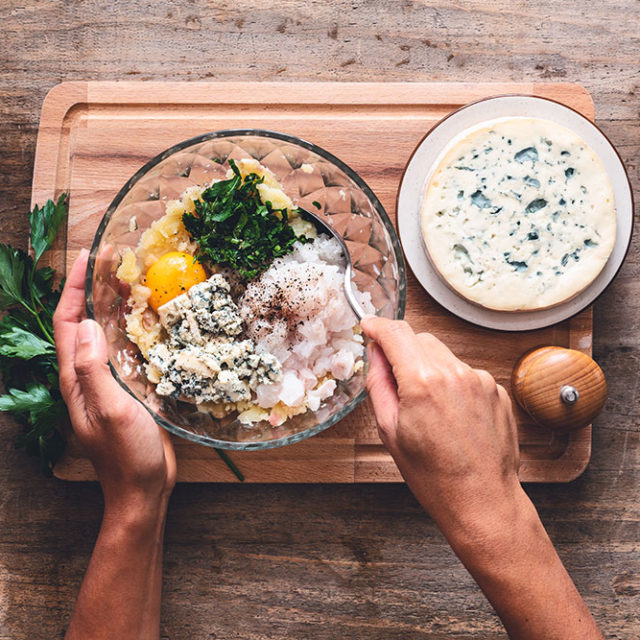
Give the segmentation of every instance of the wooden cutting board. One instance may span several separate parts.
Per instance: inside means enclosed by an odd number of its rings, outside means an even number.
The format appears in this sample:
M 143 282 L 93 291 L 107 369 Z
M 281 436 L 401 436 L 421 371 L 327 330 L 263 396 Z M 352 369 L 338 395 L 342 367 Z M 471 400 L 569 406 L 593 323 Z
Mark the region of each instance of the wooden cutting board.
M 415 146 L 432 126 L 451 111 L 468 102 L 489 96 L 508 93 L 536 94 L 563 102 L 593 120 L 595 107 L 589 94 L 579 85 L 563 83 L 446 84 L 442 83 L 237 83 L 69 82 L 54 87 L 44 101 L 36 150 L 32 204 L 40 204 L 64 191 L 69 193 L 70 208 L 67 232 L 51 255 L 51 265 L 64 271 L 83 247 L 89 247 L 102 216 L 113 197 L 129 177 L 151 157 L 182 140 L 213 130 L 233 128 L 266 128 L 292 134 L 314 142 L 342 159 L 362 176 L 375 191 L 394 223 L 396 194 L 405 164 Z M 317 436 L 295 445 L 261 452 L 229 452 L 249 482 L 394 482 L 402 480 L 390 456 L 380 444 L 370 403 L 365 401 L 343 421 Z M 427 295 L 409 271 L 406 318 L 415 330 L 432 332 L 448 344 L 456 354 L 475 367 L 487 369 L 508 388 L 513 366 L 525 350 L 541 345 L 562 345 L 592 354 L 592 309 L 554 327 L 526 333 L 502 333 L 475 327 L 447 313 Z M 524 414 L 518 413 L 522 479 L 526 482 L 569 482 L 581 473 L 591 457 L 591 427 L 561 437 L 535 428 Z M 176 439 L 179 481 L 227 482 L 236 480 L 213 449 Z M 67 451 L 54 470 L 57 477 L 69 480 L 95 480 L 94 470 L 71 437 Z

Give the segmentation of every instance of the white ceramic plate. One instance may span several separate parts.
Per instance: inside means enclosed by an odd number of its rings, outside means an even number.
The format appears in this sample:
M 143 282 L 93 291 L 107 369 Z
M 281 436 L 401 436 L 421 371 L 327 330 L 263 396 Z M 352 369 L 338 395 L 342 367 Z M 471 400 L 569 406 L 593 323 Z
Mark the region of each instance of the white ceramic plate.
M 609 285 L 622 265 L 629 247 L 633 225 L 633 203 L 631 187 L 623 164 L 617 152 L 606 136 L 589 120 L 574 110 L 554 101 L 540 97 L 514 95 L 489 98 L 462 107 L 445 118 L 430 131 L 415 150 L 406 168 L 398 193 L 397 212 L 399 234 L 407 260 L 416 277 L 425 289 L 435 300 L 452 313 L 474 324 L 488 328 L 509 331 L 524 331 L 547 327 L 571 317 L 588 307 Z M 420 214 L 428 180 L 445 152 L 456 139 L 486 122 L 506 117 L 532 117 L 550 120 L 571 130 L 583 139 L 599 157 L 609 176 L 615 195 L 617 223 L 616 240 L 610 257 L 603 269 L 593 282 L 577 296 L 566 302 L 552 308 L 536 311 L 508 312 L 485 309 L 460 296 L 445 283 L 427 256 L 420 227 Z

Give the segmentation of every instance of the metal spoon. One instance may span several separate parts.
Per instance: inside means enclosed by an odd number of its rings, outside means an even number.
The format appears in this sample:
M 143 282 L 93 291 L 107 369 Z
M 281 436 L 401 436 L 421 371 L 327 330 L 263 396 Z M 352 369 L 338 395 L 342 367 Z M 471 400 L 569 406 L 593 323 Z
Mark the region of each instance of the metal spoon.
M 302 217 L 313 224 L 318 232 L 326 234 L 335 238 L 339 243 L 341 247 L 347 263 L 344 276 L 344 290 L 345 296 L 351 308 L 359 321 L 367 314 L 359 303 L 355 294 L 355 286 L 352 280 L 353 267 L 351 258 L 345 242 L 337 232 L 316 214 L 300 207 L 297 208 Z

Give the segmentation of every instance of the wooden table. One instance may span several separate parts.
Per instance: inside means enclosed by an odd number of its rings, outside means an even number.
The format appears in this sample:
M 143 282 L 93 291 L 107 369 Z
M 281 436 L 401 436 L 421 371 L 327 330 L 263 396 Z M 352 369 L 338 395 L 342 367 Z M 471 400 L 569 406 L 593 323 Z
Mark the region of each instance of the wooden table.
M 594 96 L 597 121 L 621 152 L 638 196 L 640 145 L 639 5 L 635 0 L 506 2 L 353 0 L 332 2 L 292 0 L 260 6 L 250 2 L 111 2 L 77 3 L 4 0 L 0 6 L 0 140 L 0 188 L 1 240 L 25 247 L 33 156 L 40 106 L 47 90 L 62 79 L 437 81 L 557 80 L 581 82 Z M 434 526 L 403 485 L 365 486 L 184 485 L 174 492 L 167 527 L 162 637 L 203 639 L 468 638 L 505 638 L 499 621 Z M 526 487 L 565 563 L 608 638 L 640 638 L 640 409 L 636 399 L 640 377 L 640 242 L 636 234 L 628 259 L 615 283 L 595 306 L 595 355 L 609 378 L 609 401 L 594 426 L 592 462 L 582 477 L 571 484 Z M 102 501 L 98 486 L 42 480 L 22 452 L 13 450 L 16 425 L 2 415 L 0 482 L 0 640 L 62 637 L 99 525 Z

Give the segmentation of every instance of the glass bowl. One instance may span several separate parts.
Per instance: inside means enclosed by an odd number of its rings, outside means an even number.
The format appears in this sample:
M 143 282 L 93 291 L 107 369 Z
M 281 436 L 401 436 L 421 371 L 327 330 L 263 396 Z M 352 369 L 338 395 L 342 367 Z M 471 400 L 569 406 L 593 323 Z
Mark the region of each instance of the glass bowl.
M 92 245 L 86 279 L 87 314 L 104 328 L 108 342 L 111 369 L 118 382 L 150 411 L 156 421 L 170 432 L 191 441 L 218 448 L 236 450 L 257 450 L 291 444 L 321 432 L 350 413 L 365 397 L 366 366 L 347 381 L 339 383 L 334 395 L 323 402 L 319 409 L 292 417 L 281 426 L 273 427 L 266 421 L 249 426 L 241 424 L 233 415 L 219 420 L 192 405 L 157 395 L 145 375 L 142 356 L 126 335 L 124 318 L 128 291 L 116 276 L 123 250 L 137 246 L 141 235 L 153 221 L 164 215 L 167 201 L 178 198 L 185 188 L 225 177 L 229 159 L 254 158 L 272 171 L 295 204 L 316 211 L 313 202 L 320 203 L 319 213 L 344 239 L 353 261 L 354 279 L 360 290 L 369 292 L 378 315 L 394 318 L 403 318 L 406 298 L 405 265 L 396 233 L 381 203 L 364 181 L 350 168 L 328 152 L 308 142 L 285 134 L 261 130 L 225 130 L 198 136 L 172 147 L 148 162 L 122 188 L 106 211 Z

